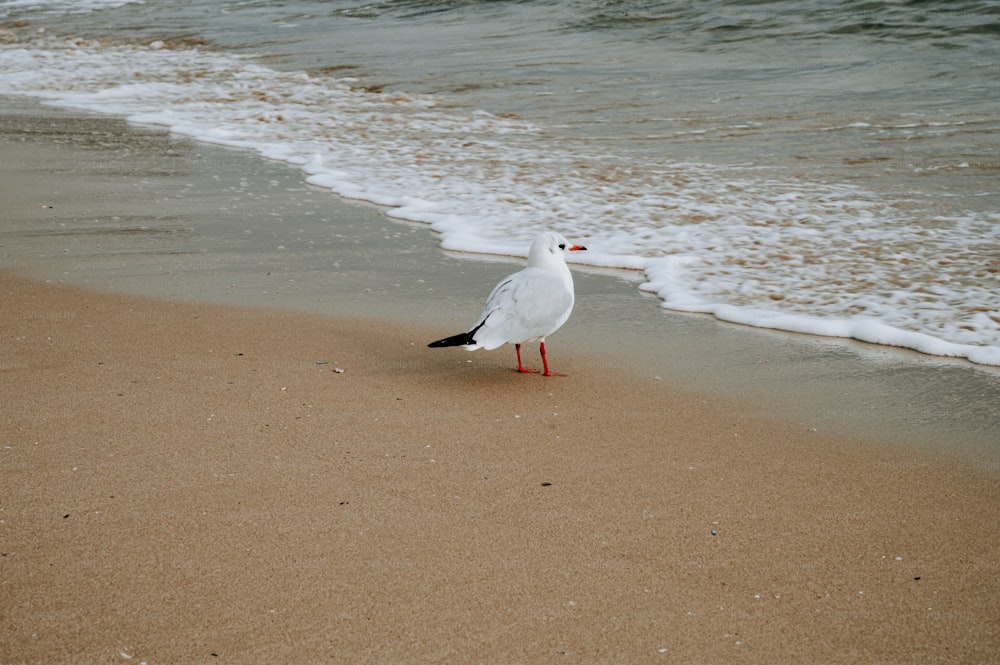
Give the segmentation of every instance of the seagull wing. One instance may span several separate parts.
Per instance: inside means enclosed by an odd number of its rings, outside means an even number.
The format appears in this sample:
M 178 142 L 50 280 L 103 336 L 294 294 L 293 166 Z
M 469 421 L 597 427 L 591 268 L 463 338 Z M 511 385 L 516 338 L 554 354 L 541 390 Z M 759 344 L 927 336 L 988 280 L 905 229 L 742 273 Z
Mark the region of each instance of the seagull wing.
M 545 270 L 530 267 L 508 277 L 497 285 L 487 299 L 486 305 L 472 333 L 477 348 L 494 349 L 505 343 L 518 344 L 542 338 L 558 329 L 568 318 L 574 303 L 574 295 L 560 278 Z

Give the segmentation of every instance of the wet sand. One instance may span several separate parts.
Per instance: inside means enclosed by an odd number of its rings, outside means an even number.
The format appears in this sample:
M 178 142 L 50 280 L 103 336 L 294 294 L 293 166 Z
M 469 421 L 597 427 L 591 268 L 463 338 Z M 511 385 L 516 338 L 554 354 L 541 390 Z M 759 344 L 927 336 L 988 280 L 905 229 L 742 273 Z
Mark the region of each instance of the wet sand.
M 462 330 L 478 312 L 485 294 L 518 264 L 443 253 L 426 226 L 394 222 L 372 206 L 343 201 L 326 191 L 306 186 L 299 172 L 285 164 L 263 160 L 250 153 L 193 142 L 158 129 L 133 126 L 118 119 L 50 108 L 30 101 L 0 98 L 0 175 L 4 184 L 0 264 L 33 278 L 166 299 L 246 306 L 263 306 L 432 327 L 432 339 Z M 587 353 L 591 366 L 630 371 L 683 388 L 740 400 L 748 407 L 818 430 L 952 454 L 1000 469 L 1000 370 L 893 348 L 723 324 L 709 317 L 662 310 L 656 299 L 638 292 L 638 274 L 574 269 L 578 299 L 574 315 L 548 344 L 555 363 L 566 350 Z M 476 362 L 509 362 L 499 350 Z
M 424 346 L 467 316 L 466 294 L 511 267 L 405 254 L 422 231 L 401 225 L 385 246 L 402 247 L 392 262 L 307 245 L 311 236 L 291 213 L 254 252 L 241 252 L 229 232 L 206 232 L 196 219 L 207 210 L 224 227 L 261 234 L 237 206 L 246 199 L 264 217 L 274 211 L 260 191 L 202 181 L 199 147 L 152 132 L 116 133 L 106 121 L 82 118 L 75 129 L 56 112 L 48 132 L 7 133 L 0 146 L 5 190 L 0 355 L 3 398 L 0 503 L 0 663 L 146 662 L 833 663 L 993 663 L 1000 652 L 1000 489 L 994 459 L 979 444 L 961 449 L 845 435 L 837 423 L 780 418 L 746 395 L 753 383 L 745 352 L 728 346 L 735 388 L 707 390 L 727 376 L 679 382 L 643 364 L 648 348 L 596 355 L 593 339 L 607 329 L 586 300 L 551 346 L 549 360 L 569 377 L 548 379 L 512 372 L 512 350 L 473 354 Z M 325 193 L 300 193 L 302 218 L 327 214 L 349 245 L 351 227 L 377 212 L 340 203 L 328 214 Z M 583 275 L 582 292 L 606 303 L 626 299 L 621 279 Z M 164 171 L 137 173 L 134 160 L 103 157 L 142 151 L 145 135 L 164 163 Z M 990 436 L 989 405 L 973 401 L 966 420 L 984 441 Z M 887 411 L 886 419 L 921 424 L 920 404 Z M 961 366 L 920 361 L 906 366 L 932 376 Z M 988 396 L 993 374 L 975 371 L 966 385 Z M 443 278 L 434 262 L 461 267 L 461 286 Z M 320 294 L 296 285 L 310 276 L 329 285 Z M 158 282 L 157 300 L 110 291 L 145 293 Z M 833 375 L 841 350 L 825 353 Z M 341 263 L 332 271 L 323 256 L 332 251 Z M 62 150 L 68 158 L 63 167 L 48 157 Z M 638 312 L 626 328 L 643 328 Z M 693 375 L 702 360 L 688 355 Z

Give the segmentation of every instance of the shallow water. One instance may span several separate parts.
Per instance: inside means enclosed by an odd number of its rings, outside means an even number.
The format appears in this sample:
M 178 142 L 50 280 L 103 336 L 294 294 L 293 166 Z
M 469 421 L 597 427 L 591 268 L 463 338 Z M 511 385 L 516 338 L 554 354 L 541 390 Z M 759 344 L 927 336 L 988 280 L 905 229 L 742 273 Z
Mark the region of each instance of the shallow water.
M 671 309 L 709 313 L 728 321 L 820 335 L 842 336 L 1000 365 L 1000 139 L 1000 8 L 991 2 L 952 2 L 944 9 L 917 3 L 781 2 L 747 6 L 734 2 L 379 2 L 112 2 L 70 2 L 0 2 L 8 27 L 0 49 L 0 87 L 61 104 L 115 113 L 209 141 L 251 148 L 302 167 L 311 182 L 346 196 L 383 204 L 398 218 L 430 224 L 446 249 L 521 256 L 539 227 L 552 227 L 592 248 L 582 259 L 596 265 L 642 271 L 641 283 Z
M 421 326 L 412 343 L 419 345 L 462 329 L 478 314 L 485 293 L 521 261 L 469 260 L 469 256 L 441 252 L 423 225 L 388 220 L 372 206 L 342 202 L 322 190 L 304 185 L 295 169 L 239 151 L 220 148 L 141 128 L 128 131 L 122 121 L 4 100 L 0 139 L 15 146 L 0 165 L 1 177 L 18 195 L 5 197 L 5 210 L 17 213 L 0 218 L 0 265 L 31 277 L 155 297 L 253 307 L 264 305 Z M 973 365 L 880 346 L 719 324 L 708 317 L 662 310 L 650 294 L 642 298 L 624 272 L 576 269 L 577 306 L 568 324 L 548 341 L 550 361 L 574 375 L 583 362 L 590 369 L 627 370 L 639 381 L 659 380 L 687 391 L 735 398 L 734 409 L 762 411 L 801 425 L 803 434 L 833 432 L 956 455 L 988 471 L 995 471 L 1000 450 L 1000 368 Z M 510 371 L 514 353 L 509 347 L 491 352 L 452 351 L 477 366 Z M 331 359 L 348 365 L 352 360 L 337 357 L 335 340 L 330 340 Z

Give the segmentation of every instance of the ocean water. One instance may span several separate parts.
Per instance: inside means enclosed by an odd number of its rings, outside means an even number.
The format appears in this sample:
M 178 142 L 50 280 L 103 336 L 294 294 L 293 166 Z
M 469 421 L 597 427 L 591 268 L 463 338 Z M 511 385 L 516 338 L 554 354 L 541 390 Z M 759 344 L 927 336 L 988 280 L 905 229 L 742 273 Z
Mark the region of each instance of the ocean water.
M 550 227 L 589 247 L 575 261 L 636 272 L 638 287 L 659 295 L 663 306 L 747 325 L 855 339 L 1000 366 L 1000 2 L 881 2 L 524 0 L 520 2 L 253 0 L 0 0 L 0 94 L 28 95 L 52 104 L 110 113 L 207 141 L 250 149 L 299 167 L 309 183 L 383 206 L 393 217 L 427 224 L 446 249 L 522 257 L 537 231 Z

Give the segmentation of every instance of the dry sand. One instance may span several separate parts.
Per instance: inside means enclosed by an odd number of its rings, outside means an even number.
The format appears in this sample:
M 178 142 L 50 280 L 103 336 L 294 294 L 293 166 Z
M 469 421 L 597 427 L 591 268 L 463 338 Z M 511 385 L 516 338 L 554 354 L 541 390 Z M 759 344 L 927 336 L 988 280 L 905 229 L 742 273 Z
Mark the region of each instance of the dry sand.
M 424 348 L 427 332 L 307 315 L 150 301 L 2 276 L 3 445 L 0 663 L 117 663 L 483 662 L 488 663 L 993 663 L 1000 652 L 999 486 L 994 475 L 904 451 L 833 438 L 740 414 L 736 405 L 672 391 L 661 383 L 589 368 L 584 358 L 563 358 L 569 378 L 546 379 Z
M 33 263 L 49 261 L 66 239 L 21 228 L 2 243 L 29 243 L 14 271 L 0 271 L 0 471 L 0 663 L 671 663 L 766 663 L 997 664 L 1000 660 L 1000 490 L 994 458 L 966 457 L 848 437 L 764 416 L 744 403 L 695 393 L 601 361 L 569 344 L 552 345 L 551 361 L 567 378 L 518 375 L 510 348 L 489 354 L 425 348 L 442 328 L 337 316 L 146 299 L 24 279 Z M 18 153 L 35 180 L 70 202 L 79 191 L 79 174 L 30 163 L 31 150 Z M 125 166 L 95 159 L 88 171 L 99 189 Z M 86 200 L 106 214 L 121 201 L 110 194 Z M 989 437 L 989 404 L 983 401 L 976 430 Z

